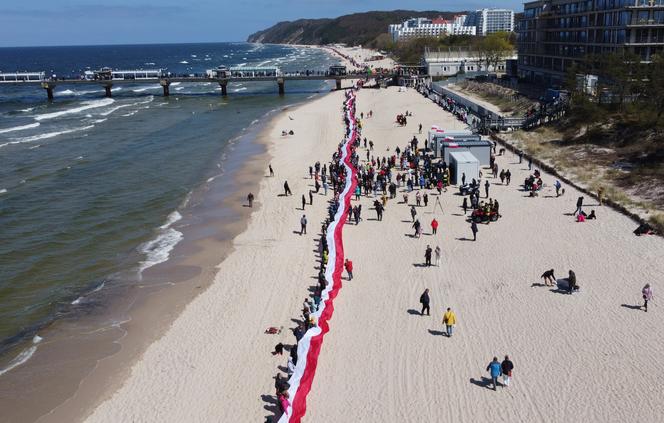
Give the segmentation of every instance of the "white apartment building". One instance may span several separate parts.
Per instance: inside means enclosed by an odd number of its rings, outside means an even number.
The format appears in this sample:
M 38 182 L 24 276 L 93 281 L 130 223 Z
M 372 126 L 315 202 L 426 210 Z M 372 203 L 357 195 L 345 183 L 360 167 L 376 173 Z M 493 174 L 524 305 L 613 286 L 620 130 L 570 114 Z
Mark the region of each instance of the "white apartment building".
M 392 37 L 393 41 L 403 41 L 415 38 L 434 37 L 438 37 L 446 35 L 476 35 L 476 26 L 468 26 L 465 24 L 467 17 L 466 15 L 460 15 L 455 17 L 452 21 L 441 18 L 434 19 L 422 18 L 412 18 L 400 24 L 395 24 L 389 25 L 389 32 Z
M 468 24 L 472 24 L 476 26 L 477 30 L 476 31 L 477 35 L 485 36 L 492 33 L 504 31 L 505 32 L 514 32 L 514 11 L 506 9 L 482 9 L 476 11 L 469 15 Z

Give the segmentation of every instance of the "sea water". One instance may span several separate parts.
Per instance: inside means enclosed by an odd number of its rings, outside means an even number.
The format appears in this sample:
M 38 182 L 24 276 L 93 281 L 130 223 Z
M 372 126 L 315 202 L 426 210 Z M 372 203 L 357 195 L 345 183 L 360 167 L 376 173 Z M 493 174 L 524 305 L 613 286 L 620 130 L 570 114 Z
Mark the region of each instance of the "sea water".
M 104 98 L 104 87 L 92 85 L 57 85 L 54 102 L 47 102 L 45 91 L 38 86 L 0 85 L 0 376 L 27 362 L 39 345 L 43 329 L 58 319 L 73 318 L 85 308 L 87 298 L 118 285 L 136 283 L 144 270 L 166 260 L 183 235 L 178 225 L 193 190 L 211 181 L 219 172 L 228 143 L 253 123 L 259 122 L 267 112 L 304 99 L 329 87 L 320 81 L 287 82 L 285 97 L 278 97 L 276 83 L 229 83 L 228 98 L 222 98 L 217 83 L 171 84 L 171 97 L 163 97 L 160 85 L 151 82 L 113 87 L 112 98 Z M 0 71 L 45 71 L 47 75 L 74 76 L 105 66 L 128 69 L 162 69 L 175 73 L 202 73 L 219 65 L 277 66 L 284 70 L 324 70 L 334 61 L 320 50 L 244 43 L 18 48 L 0 48 Z

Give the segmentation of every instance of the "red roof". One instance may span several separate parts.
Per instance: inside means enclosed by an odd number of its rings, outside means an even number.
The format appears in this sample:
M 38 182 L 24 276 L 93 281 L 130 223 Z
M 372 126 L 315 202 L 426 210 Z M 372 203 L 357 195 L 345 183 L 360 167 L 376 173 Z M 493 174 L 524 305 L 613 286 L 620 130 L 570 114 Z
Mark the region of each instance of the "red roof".
M 441 17 L 434 19 L 432 21 L 433 24 L 446 24 L 450 23 L 449 21 Z

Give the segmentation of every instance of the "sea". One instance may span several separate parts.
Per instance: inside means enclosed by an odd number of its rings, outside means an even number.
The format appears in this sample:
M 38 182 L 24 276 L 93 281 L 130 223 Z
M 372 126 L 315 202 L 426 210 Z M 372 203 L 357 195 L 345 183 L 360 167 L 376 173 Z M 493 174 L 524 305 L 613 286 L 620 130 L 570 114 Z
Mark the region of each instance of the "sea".
M 73 320 L 94 313 L 104 299 L 103 291 L 140 282 L 144 271 L 168 260 L 173 249 L 183 239 L 182 216 L 188 213 L 190 199 L 226 171 L 230 145 L 252 142 L 250 138 L 275 110 L 302 102 L 331 88 L 323 81 L 286 82 L 286 96 L 278 96 L 276 83 L 233 83 L 228 86 L 228 97 L 222 97 L 217 83 L 172 83 L 169 97 L 163 97 L 161 87 L 153 82 L 113 86 L 111 99 L 104 97 L 104 87 L 92 85 L 57 85 L 53 102 L 49 102 L 42 87 L 0 84 L 0 380 L 21 366 L 28 365 L 31 357 L 48 340 L 50 328 L 61 319 Z M 0 71 L 44 71 L 47 75 L 74 76 L 106 66 L 116 69 L 159 69 L 178 74 L 200 74 L 217 66 L 278 66 L 282 71 L 324 70 L 337 61 L 319 49 L 243 43 L 209 43 L 201 44 L 132 45 L 14 48 L 0 48 Z

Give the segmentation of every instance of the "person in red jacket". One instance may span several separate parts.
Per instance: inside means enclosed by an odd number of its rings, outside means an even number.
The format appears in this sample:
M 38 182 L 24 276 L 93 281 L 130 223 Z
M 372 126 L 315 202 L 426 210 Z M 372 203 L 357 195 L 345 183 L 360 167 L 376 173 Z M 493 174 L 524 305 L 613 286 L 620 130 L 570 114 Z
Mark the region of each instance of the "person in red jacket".
M 439 223 L 438 222 L 434 217 L 431 223 L 432 231 L 433 234 L 436 234 L 437 232 L 438 227 Z
M 352 280 L 353 276 L 353 264 L 351 260 L 347 259 L 345 261 L 345 268 L 348 274 L 348 280 Z

